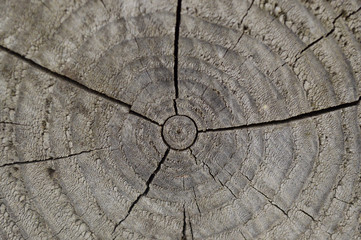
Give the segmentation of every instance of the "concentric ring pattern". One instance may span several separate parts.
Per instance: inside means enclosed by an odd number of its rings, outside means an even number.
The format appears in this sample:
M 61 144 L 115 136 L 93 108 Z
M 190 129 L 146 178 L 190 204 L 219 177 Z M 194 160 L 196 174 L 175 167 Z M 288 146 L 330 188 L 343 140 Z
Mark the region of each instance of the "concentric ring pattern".
M 359 239 L 361 232 L 361 186 L 360 182 L 361 136 L 361 43 L 361 3 L 356 0 L 345 1 L 259 0 L 210 1 L 206 0 L 66 1 L 24 1 L 0 2 L 0 239 Z M 166 121 L 182 116 L 193 136 L 187 138 L 187 130 L 176 127 L 177 121 L 167 128 Z

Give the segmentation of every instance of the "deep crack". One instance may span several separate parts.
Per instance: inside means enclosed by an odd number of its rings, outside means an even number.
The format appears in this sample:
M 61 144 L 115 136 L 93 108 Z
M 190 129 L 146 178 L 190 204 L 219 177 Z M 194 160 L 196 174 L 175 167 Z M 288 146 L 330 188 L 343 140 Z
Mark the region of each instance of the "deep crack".
M 182 0 L 178 0 L 176 14 L 175 36 L 174 41 L 174 83 L 175 93 L 174 106 L 176 114 L 178 114 L 178 110 L 176 104 L 176 98 L 177 100 L 179 96 L 178 79 L 178 68 L 179 44 L 180 27 L 181 19 L 181 8 Z
M 165 161 L 167 157 L 170 150 L 169 148 L 165 151 L 164 155 L 161 160 L 158 164 L 156 168 L 150 176 L 146 182 L 146 189 L 139 195 L 138 196 L 134 202 L 133 200 L 133 202 L 129 208 L 125 217 L 118 222 L 115 226 L 113 230 L 113 234 L 115 232 L 117 228 L 122 222 L 126 220 L 135 206 L 143 196 L 146 196 L 150 189 L 150 185 L 158 172 L 160 171 L 162 165 Z
M 47 68 L 19 53 L 0 45 L 0 50 L 4 51 L 12 56 L 25 62 L 31 66 L 54 77 L 62 80 L 87 92 L 114 103 L 127 108 L 129 112 L 129 114 L 131 114 L 138 117 L 153 123 L 157 125 L 161 125 L 159 123 L 151 119 L 146 116 L 132 110 L 131 111 L 132 105 L 110 96 L 106 94 L 93 89 L 71 78 L 56 72 Z
M 180 239 L 185 240 L 187 239 L 186 236 L 186 216 L 185 207 L 183 204 L 183 223 L 182 234 L 182 238 Z
M 240 130 L 245 129 L 258 128 L 278 125 L 285 124 L 297 121 L 303 120 L 309 118 L 314 117 L 333 112 L 346 108 L 357 106 L 360 102 L 361 101 L 361 97 L 359 97 L 359 99 L 355 101 L 338 105 L 323 109 L 297 115 L 286 119 L 276 120 L 274 120 L 266 122 L 255 123 L 229 127 L 224 127 L 212 129 L 207 128 L 207 129 L 198 131 L 199 133 L 212 132 L 216 132 L 234 130 Z
M 91 152 L 98 151 L 106 149 L 107 148 L 98 148 L 90 150 L 86 150 L 76 153 L 70 154 L 66 156 L 54 157 L 56 158 L 52 157 L 44 159 L 31 160 L 27 161 L 20 161 L 9 163 L 5 163 L 7 164 L 0 165 L 0 168 L 5 167 L 16 165 L 28 164 L 35 163 L 39 163 L 43 162 L 59 160 L 68 158 Z
M 316 222 L 315 218 L 310 214 L 305 211 L 301 209 L 298 210 L 303 213 L 304 213 L 304 214 L 312 219 L 312 221 Z

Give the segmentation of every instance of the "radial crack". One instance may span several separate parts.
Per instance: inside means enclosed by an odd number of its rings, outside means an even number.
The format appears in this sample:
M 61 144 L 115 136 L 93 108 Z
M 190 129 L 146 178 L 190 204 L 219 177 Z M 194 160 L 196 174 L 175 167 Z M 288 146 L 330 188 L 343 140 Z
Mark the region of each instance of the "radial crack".
M 159 123 L 139 113 L 132 110 L 131 111 L 132 105 L 110 96 L 106 94 L 93 89 L 77 81 L 66 76 L 51 70 L 30 59 L 23 55 L 5 47 L 1 45 L 0 46 L 0 50 L 1 50 L 25 62 L 31 66 L 54 77 L 62 80 L 87 92 L 114 103 L 127 108 L 129 112 L 129 114 L 131 114 L 138 117 L 153 123 L 157 125 L 161 125 Z
M 135 201 L 134 200 L 128 209 L 127 213 L 124 218 L 119 221 L 115 226 L 113 230 L 113 234 L 115 232 L 117 228 L 122 222 L 126 220 L 135 206 L 143 196 L 146 196 L 150 189 L 150 185 L 158 172 L 160 171 L 162 165 L 165 161 L 167 157 L 170 150 L 169 148 L 165 151 L 164 155 L 161 160 L 158 164 L 156 168 L 150 176 L 146 182 L 146 189 L 139 195 L 138 196 Z
M 224 127 L 220 128 L 199 130 L 198 132 L 200 133 L 209 132 L 216 132 L 234 130 L 238 130 L 256 128 L 257 128 L 280 125 L 302 120 L 309 118 L 314 117 L 333 112 L 346 108 L 357 106 L 360 103 L 361 97 L 358 100 L 351 102 L 338 105 L 323 109 L 297 115 L 286 119 L 276 120 L 274 120 L 266 122 L 255 123 L 229 127 Z
M 315 218 L 311 215 L 305 211 L 301 209 L 298 210 L 303 213 L 304 213 L 304 214 L 312 219 L 312 221 L 316 222 Z
M 91 152 L 98 151 L 106 149 L 107 148 L 97 148 L 95 149 L 82 151 L 77 153 L 70 154 L 66 156 L 54 157 L 56 158 L 52 157 L 44 159 L 33 160 L 25 161 L 20 161 L 9 163 L 5 163 L 7 164 L 0 165 L 0 168 L 5 167 L 16 165 L 29 164 L 33 163 L 37 163 L 51 161 L 59 160 L 68 158 Z
M 350 17 L 355 14 L 361 10 L 361 7 L 358 8 L 358 9 L 352 12 L 345 17 L 346 20 Z
M 288 217 L 288 215 L 287 211 L 286 211 L 280 207 L 275 203 L 265 194 L 256 188 L 252 185 L 250 184 L 251 187 L 266 198 L 269 203 L 278 209 L 285 215 Z
M 185 240 L 187 239 L 186 236 L 186 214 L 185 207 L 183 204 L 183 223 L 182 234 L 182 238 L 180 239 Z
M 109 14 L 109 13 L 108 9 L 107 9 L 105 4 L 103 0 L 100 0 L 101 3 L 104 8 L 108 14 Z
M 26 126 L 30 126 L 32 125 L 28 125 L 14 122 L 6 121 L 0 121 L 0 124 L 7 124 L 11 125 Z
M 174 83 L 175 93 L 174 106 L 176 114 L 178 114 L 178 110 L 176 104 L 176 98 L 177 100 L 179 96 L 178 79 L 178 64 L 179 58 L 178 60 L 179 52 L 179 37 L 180 33 L 181 13 L 181 8 L 182 0 L 178 0 L 176 14 L 175 36 L 174 41 Z
M 233 50 L 237 45 L 239 43 L 245 32 L 245 30 L 244 28 L 242 33 L 236 42 L 231 48 L 227 48 L 223 56 L 221 57 L 224 58 L 226 56 L 229 51 L 229 50 Z M 245 18 L 248 14 L 249 11 L 253 5 L 255 0 L 252 0 L 252 1 L 243 17 L 242 16 L 240 23 L 239 21 L 239 26 L 242 26 L 243 22 Z
M 200 209 L 199 204 L 198 206 L 197 198 L 194 187 L 192 188 L 193 190 L 195 201 L 196 206 L 198 211 L 201 217 L 201 214 L 202 216 Z
M 189 218 L 188 222 L 189 222 L 190 231 L 192 238 L 192 240 L 194 239 L 193 231 L 192 224 Z
M 219 182 L 220 185 L 225 188 L 236 198 L 237 198 L 237 197 L 229 187 L 221 182 L 218 178 L 215 178 L 217 177 L 213 175 L 211 171 L 209 166 L 204 162 L 202 160 L 202 164 L 207 167 L 209 173 L 214 180 L 214 181 Z
M 200 162 L 204 165 L 202 166 L 206 166 L 210 175 L 213 179 L 214 181 L 219 183 L 222 187 L 227 188 L 232 195 L 236 198 L 237 198 L 237 197 L 229 187 L 221 182 L 218 178 L 215 178 L 217 177 L 213 175 L 209 166 L 209 165 L 202 161 Z M 196 163 L 197 164 L 198 164 L 196 156 L 194 155 L 191 149 L 190 150 L 191 154 L 193 157 Z M 199 213 L 200 212 L 197 202 L 196 204 L 198 208 Z M 194 189 L 193 190 L 194 192 Z M 195 195 L 195 192 L 194 193 Z
M 296 55 L 298 55 L 293 63 L 294 65 L 301 57 L 302 53 L 309 49 L 310 48 L 323 39 L 329 37 L 335 30 L 335 25 L 336 21 L 345 13 L 340 13 L 333 21 L 333 26 L 331 30 L 325 34 L 315 40 L 309 44 L 304 48 Z

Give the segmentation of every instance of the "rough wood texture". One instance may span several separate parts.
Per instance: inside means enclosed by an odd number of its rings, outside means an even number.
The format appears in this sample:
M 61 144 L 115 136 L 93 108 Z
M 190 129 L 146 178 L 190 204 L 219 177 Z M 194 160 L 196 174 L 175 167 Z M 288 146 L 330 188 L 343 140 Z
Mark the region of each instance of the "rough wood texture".
M 344 1 L 306 0 L 171 0 L 27 1 L 0 1 L 0 239 L 277 239 L 361 239 L 361 102 L 361 2 L 357 0 Z

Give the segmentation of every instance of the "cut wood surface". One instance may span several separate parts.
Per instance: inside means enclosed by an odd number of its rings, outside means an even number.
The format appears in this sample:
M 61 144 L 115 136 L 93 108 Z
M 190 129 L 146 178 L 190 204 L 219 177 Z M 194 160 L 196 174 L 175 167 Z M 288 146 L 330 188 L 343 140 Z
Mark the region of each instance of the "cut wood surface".
M 361 0 L 323 0 L 152 0 L 12 1 L 0 0 L 0 239 L 250 239 L 361 239 L 361 18 Z

